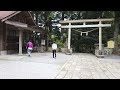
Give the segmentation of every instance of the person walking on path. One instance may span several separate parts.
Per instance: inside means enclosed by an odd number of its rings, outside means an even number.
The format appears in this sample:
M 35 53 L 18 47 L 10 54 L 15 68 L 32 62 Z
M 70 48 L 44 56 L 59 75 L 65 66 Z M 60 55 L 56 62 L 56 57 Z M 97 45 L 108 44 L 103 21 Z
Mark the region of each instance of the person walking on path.
M 53 41 L 52 47 L 53 59 L 55 57 L 56 59 L 56 54 L 57 44 L 54 42 Z
M 29 42 L 28 42 L 26 47 L 27 49 L 28 56 L 31 56 L 31 53 L 33 49 L 33 44 L 30 39 Z

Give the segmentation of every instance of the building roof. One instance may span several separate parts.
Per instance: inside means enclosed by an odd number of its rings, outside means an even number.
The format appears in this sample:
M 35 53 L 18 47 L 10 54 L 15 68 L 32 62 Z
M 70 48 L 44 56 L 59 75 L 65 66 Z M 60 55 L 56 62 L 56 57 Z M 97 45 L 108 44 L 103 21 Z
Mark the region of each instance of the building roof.
M 16 13 L 18 11 L 0 11 L 0 20 L 1 20 L 11 15 Z
M 6 20 L 5 23 L 11 25 L 15 26 L 16 27 L 22 28 L 28 30 L 39 32 L 43 34 L 44 32 L 43 28 L 35 27 L 28 26 L 27 24 L 19 22 Z
M 15 21 L 11 21 L 10 19 L 14 16 L 18 14 L 21 13 L 21 14 L 24 14 L 24 16 L 29 17 L 29 18 L 27 18 L 27 19 L 29 23 L 27 23 L 28 26 L 26 29 L 32 30 L 32 29 L 36 31 L 39 31 L 40 30 L 41 32 L 44 32 L 44 31 L 41 31 L 41 30 L 43 30 L 43 28 L 40 28 L 36 25 L 35 21 L 33 20 L 33 18 L 30 12 L 30 11 L 0 11 L 0 21 L 7 23 L 7 24 L 13 25 L 13 26 L 18 26 L 18 23 L 20 27 L 22 25 L 23 26 L 23 24 L 26 25 L 25 23 L 21 23 L 21 22 L 15 22 Z M 29 25 L 32 25 L 33 27 L 30 27 Z M 9 20 L 10 20 L 10 21 Z M 24 28 L 25 28 L 25 27 Z
M 35 22 L 32 17 L 31 13 L 28 11 L 0 11 L 0 19 L 2 22 L 7 20 L 20 13 L 25 13 L 23 14 L 28 16 L 26 17 L 31 17 L 29 19 L 32 24 L 36 26 L 37 26 Z

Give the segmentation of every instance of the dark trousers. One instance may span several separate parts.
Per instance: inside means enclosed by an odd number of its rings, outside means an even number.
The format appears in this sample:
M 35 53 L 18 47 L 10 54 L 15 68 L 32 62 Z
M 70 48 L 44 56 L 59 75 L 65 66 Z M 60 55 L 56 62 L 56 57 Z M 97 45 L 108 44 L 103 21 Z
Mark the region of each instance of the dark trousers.
M 56 50 L 53 50 L 53 59 L 55 54 L 55 58 L 56 56 Z

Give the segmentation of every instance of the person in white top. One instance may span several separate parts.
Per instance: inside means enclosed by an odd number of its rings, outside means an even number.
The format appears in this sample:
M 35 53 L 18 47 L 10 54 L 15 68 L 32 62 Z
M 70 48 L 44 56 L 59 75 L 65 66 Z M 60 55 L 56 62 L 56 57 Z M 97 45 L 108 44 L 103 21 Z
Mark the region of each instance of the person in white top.
M 54 55 L 56 59 L 56 53 L 57 45 L 54 41 L 52 45 L 52 47 L 53 57 L 54 59 Z

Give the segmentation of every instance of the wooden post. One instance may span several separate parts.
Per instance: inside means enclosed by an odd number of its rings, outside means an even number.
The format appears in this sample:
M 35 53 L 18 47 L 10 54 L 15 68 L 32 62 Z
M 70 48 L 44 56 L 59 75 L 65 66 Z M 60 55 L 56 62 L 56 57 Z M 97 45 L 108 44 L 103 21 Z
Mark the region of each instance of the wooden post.
M 102 27 L 99 27 L 99 50 L 102 50 Z M 99 21 L 99 24 L 101 24 L 101 21 Z
M 2 48 L 3 44 L 2 46 L 3 38 L 3 26 L 1 26 L 0 29 L 0 54 L 1 56 L 1 52 L 3 47 Z
M 19 55 L 22 55 L 22 33 L 23 33 L 21 29 L 19 31 Z
M 69 23 L 69 27 L 68 34 L 68 50 L 70 50 L 71 37 L 71 23 Z

